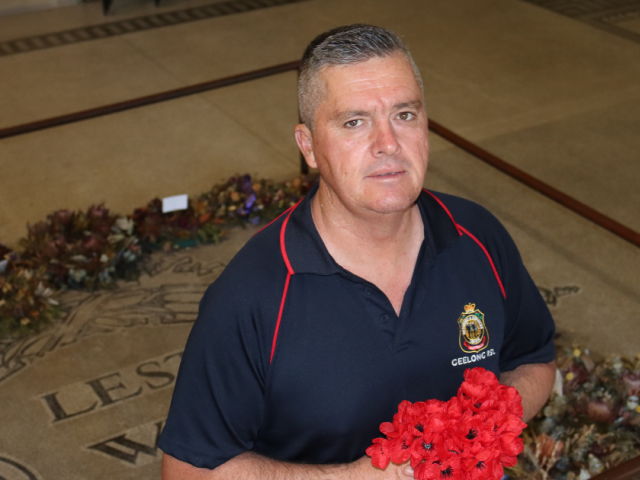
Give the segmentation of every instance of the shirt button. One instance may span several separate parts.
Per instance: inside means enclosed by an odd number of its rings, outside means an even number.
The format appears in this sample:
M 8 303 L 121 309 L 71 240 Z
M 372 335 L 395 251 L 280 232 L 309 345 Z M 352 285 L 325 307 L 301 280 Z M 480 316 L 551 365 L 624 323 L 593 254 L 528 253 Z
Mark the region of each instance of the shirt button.
M 389 315 L 385 314 L 383 314 L 380 316 L 380 320 L 383 322 L 385 322 L 389 319 Z
M 365 287 L 365 294 L 367 295 L 371 295 L 371 289 L 369 287 Z

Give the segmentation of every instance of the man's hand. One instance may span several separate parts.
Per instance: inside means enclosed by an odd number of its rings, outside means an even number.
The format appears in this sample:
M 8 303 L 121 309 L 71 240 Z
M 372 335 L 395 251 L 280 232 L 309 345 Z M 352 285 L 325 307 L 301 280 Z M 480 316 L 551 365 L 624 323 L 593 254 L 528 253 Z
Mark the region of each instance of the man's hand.
M 410 466 L 408 461 L 400 465 L 390 463 L 386 469 L 382 470 L 372 466 L 371 460 L 368 456 L 364 456 L 359 460 L 350 464 L 353 468 L 353 472 L 361 476 L 354 476 L 344 477 L 345 479 L 354 480 L 366 479 L 395 480 L 402 480 L 413 479 L 413 470 Z
M 528 422 L 544 405 L 550 396 L 554 383 L 556 372 L 555 360 L 547 364 L 535 364 L 523 365 L 512 371 L 504 372 L 500 375 L 500 382 L 506 385 L 515 387 L 521 395 L 524 410 L 523 421 Z
M 391 464 L 384 470 L 373 467 L 370 458 L 366 456 L 352 463 L 335 465 L 312 465 L 298 464 L 276 461 L 250 452 L 246 452 L 223 464 L 213 470 L 198 468 L 165 454 L 163 455 L 162 474 L 162 480 L 225 480 L 232 479 L 237 480 L 315 480 L 407 480 L 413 478 L 413 472 L 408 463 L 400 465 Z

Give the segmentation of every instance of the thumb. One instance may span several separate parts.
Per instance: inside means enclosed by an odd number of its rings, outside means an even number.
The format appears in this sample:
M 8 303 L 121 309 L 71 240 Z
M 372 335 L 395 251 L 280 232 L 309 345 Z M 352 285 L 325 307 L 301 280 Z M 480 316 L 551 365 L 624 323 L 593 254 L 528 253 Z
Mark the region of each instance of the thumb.
M 407 476 L 413 478 L 414 472 L 414 470 L 410 467 L 412 466 L 407 465 L 404 470 L 403 473 Z

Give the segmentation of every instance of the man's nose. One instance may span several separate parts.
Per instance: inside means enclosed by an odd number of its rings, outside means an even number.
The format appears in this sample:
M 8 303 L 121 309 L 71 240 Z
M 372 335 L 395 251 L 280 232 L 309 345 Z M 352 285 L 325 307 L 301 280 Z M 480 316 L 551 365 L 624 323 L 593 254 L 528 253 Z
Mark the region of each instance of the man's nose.
M 386 155 L 391 156 L 397 154 L 401 148 L 397 138 L 396 133 L 391 122 L 385 121 L 383 122 L 376 122 L 373 133 L 374 137 L 372 147 L 374 156 Z

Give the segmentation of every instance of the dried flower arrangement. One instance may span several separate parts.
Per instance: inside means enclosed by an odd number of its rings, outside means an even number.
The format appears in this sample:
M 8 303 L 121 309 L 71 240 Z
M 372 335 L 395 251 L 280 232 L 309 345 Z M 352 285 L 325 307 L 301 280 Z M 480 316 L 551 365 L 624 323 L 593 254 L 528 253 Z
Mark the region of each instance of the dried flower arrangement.
M 599 358 L 588 350 L 575 347 L 569 348 L 558 348 L 557 355 L 558 376 L 554 392 L 544 408 L 530 423 L 523 433 L 524 451 L 515 467 L 506 471 L 513 478 L 528 480 L 586 480 L 640 455 L 640 356 L 633 360 L 623 357 Z
M 236 225 L 255 224 L 273 219 L 304 196 L 317 179 L 307 176 L 280 183 L 264 179 L 253 181 L 249 175 L 231 177 L 225 182 L 213 186 L 210 191 L 191 199 L 187 209 L 163 214 L 161 200 L 156 198 L 127 216 L 115 215 L 102 205 L 92 206 L 85 211 L 60 210 L 48 215 L 46 219 L 29 226 L 27 236 L 20 241 L 16 252 L 0 244 L 0 338 L 19 337 L 37 332 L 50 323 L 60 313 L 55 296 L 62 288 L 112 288 L 119 279 L 131 280 L 138 276 L 137 264 L 143 254 L 160 249 L 168 250 L 193 246 L 203 243 L 218 243 L 224 236 L 227 228 Z

